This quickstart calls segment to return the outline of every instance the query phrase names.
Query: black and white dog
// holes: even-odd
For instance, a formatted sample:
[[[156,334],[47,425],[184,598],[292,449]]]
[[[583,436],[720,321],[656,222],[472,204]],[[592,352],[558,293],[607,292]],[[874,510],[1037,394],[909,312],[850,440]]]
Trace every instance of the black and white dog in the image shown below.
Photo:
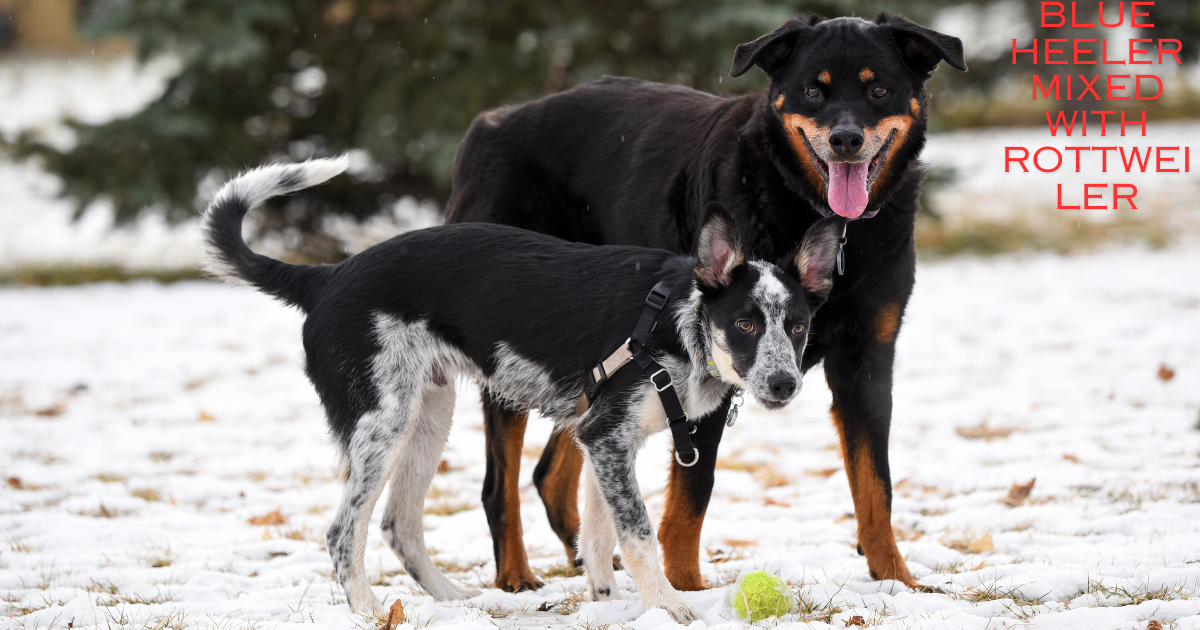
[[[365,539],[372,510],[386,483],[392,484],[382,523],[383,535],[415,581],[439,600],[473,596],[441,575],[428,556],[423,537],[423,502],[450,430],[457,376],[474,378],[516,408],[539,410],[561,429],[572,428],[585,454],[588,477],[580,546],[593,595],[602,600],[618,595],[611,559],[616,546],[647,607],[662,607],[683,624],[701,616],[670,586],[658,562],[656,538],[635,478],[635,456],[646,436],[667,427],[664,409],[652,384],[635,368],[616,371],[587,410],[576,414],[588,370],[627,340],[652,286],[665,281],[671,296],[645,346],[671,375],[688,418],[701,418],[718,406],[733,386],[743,387],[767,408],[782,408],[799,389],[801,359],[813,313],[828,295],[843,219],[835,218],[816,223],[781,268],[767,261],[745,261],[730,218],[717,206],[703,221],[697,258],[641,247],[584,245],[496,224],[456,224],[402,234],[333,266],[290,265],[252,252],[241,237],[245,212],[261,201],[321,183],[346,169],[344,158],[261,167],[226,183],[207,210],[204,230],[211,257],[206,269],[224,279],[252,285],[308,314],[303,329],[307,376],[317,389],[345,463],[346,484],[339,511],[327,534],[327,546],[351,607],[359,613],[384,614],[370,588],[364,566]]]

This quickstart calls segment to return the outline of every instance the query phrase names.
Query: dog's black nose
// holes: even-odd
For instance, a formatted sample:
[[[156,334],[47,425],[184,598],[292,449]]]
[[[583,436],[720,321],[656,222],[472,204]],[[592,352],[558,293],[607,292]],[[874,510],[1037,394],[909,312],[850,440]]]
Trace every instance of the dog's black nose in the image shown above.
[[[780,398],[785,398],[790,396],[795,393],[797,384],[796,379],[790,376],[783,374],[777,374],[769,379],[769,386],[773,394]]]
[[[848,157],[856,155],[862,148],[864,141],[864,134],[862,130],[857,127],[851,126],[837,126],[831,132],[829,138],[829,143],[831,148],[837,156]]]

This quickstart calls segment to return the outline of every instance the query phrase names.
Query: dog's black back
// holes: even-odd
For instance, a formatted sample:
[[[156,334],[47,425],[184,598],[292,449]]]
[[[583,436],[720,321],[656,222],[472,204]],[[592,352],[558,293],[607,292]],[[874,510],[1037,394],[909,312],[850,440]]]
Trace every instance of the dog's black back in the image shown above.
[[[359,418],[373,408],[379,396],[368,378],[355,382],[369,389],[360,391],[344,387],[346,361],[358,362],[354,371],[369,375],[371,358],[378,353],[375,315],[382,313],[406,322],[429,321],[433,333],[463,353],[491,379],[498,367],[495,345],[481,345],[480,340],[504,340],[513,355],[538,358],[538,365],[554,383],[577,383],[580,392],[585,371],[626,339],[649,289],[669,271],[686,282],[694,262],[661,250],[636,247],[598,247],[575,243],[506,226],[460,225],[431,228],[398,236],[354,256],[333,269],[318,300],[309,305],[304,335],[308,372],[322,399],[339,416],[330,418],[334,432],[345,443]],[[544,400],[541,411],[560,420],[574,410],[576,400]],[[665,325],[658,334],[671,336],[673,328]],[[665,348],[677,343],[675,339],[660,339]],[[675,292],[685,296],[689,288],[684,283]],[[325,337],[337,334],[335,344]],[[355,344],[372,345],[350,350]]]

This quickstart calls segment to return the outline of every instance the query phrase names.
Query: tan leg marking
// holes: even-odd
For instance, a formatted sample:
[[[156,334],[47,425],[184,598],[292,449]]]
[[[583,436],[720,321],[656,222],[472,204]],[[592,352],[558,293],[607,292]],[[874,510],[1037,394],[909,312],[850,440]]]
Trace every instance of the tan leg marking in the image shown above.
[[[521,412],[510,417],[505,423],[503,429],[504,437],[503,452],[504,462],[501,470],[504,498],[504,522],[499,543],[500,551],[495,582],[495,587],[511,592],[540,588],[542,584],[531,572],[523,542],[519,482],[521,453],[528,414]]]
[[[831,407],[831,413],[841,441],[845,465],[851,488],[858,528],[858,542],[867,560],[872,579],[883,580],[892,579],[900,581],[910,588],[919,589],[924,588],[914,580],[896,544],[888,507],[886,490],[875,472],[875,464],[868,443],[859,446],[854,453],[847,452],[848,446],[841,417],[836,407]]]
[[[552,466],[546,475],[539,491],[551,521],[556,523],[555,531],[559,533],[568,558],[568,564],[573,565],[576,559],[574,541],[569,539],[570,534],[565,532],[573,532],[577,535],[580,528],[580,517],[578,508],[579,486],[580,475],[583,462],[582,453],[569,430],[552,434],[550,439],[554,444],[555,451]]]
[[[886,345],[892,343],[895,339],[900,323],[901,308],[899,303],[893,303],[885,306],[879,313],[876,318],[875,327],[876,339],[879,344]]]
[[[699,570],[699,543],[704,514],[697,515],[684,484],[680,466],[673,459],[666,492],[664,511],[658,535],[663,552],[665,574],[675,588],[682,591],[694,591],[705,590],[707,586]]]

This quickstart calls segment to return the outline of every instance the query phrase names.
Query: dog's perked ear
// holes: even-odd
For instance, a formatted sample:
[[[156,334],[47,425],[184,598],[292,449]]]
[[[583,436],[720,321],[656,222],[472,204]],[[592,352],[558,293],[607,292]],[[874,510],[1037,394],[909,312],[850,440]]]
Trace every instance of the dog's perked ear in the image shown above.
[[[694,273],[698,283],[703,287],[720,290],[729,284],[733,270],[744,262],[744,255],[732,218],[720,204],[713,202],[707,207],[704,220],[697,242],[697,264]]]
[[[814,307],[819,307],[828,297],[833,285],[833,271],[836,264],[837,253],[847,220],[840,217],[830,217],[821,220],[814,224],[807,230],[801,243],[797,248],[792,258],[789,271],[793,271],[810,296],[810,301]]]
[[[741,44],[736,48],[733,62],[730,72],[730,77],[737,77],[747,72],[752,66],[757,65],[770,76],[787,62],[800,37],[814,24],[823,19],[815,16],[805,16],[790,20],[781,27],[773,32],[762,36],[752,42]]]
[[[940,62],[944,60],[955,69],[965,72],[969,69],[965,63],[962,43],[959,38],[937,32],[922,26],[900,15],[893,16],[882,12],[875,22],[891,29],[896,39],[897,44],[906,63],[917,72],[926,75],[931,74]]]

